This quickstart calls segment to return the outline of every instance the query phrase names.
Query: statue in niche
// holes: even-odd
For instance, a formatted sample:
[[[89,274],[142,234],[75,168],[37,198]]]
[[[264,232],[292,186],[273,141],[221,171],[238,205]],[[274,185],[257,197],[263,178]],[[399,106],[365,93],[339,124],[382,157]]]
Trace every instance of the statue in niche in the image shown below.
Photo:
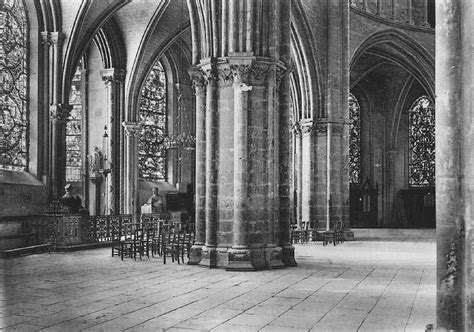
[[[103,157],[101,152],[97,146],[94,147],[94,152],[93,154],[89,156],[90,172],[90,176],[93,177],[97,177],[101,176],[100,171],[103,167]]]
[[[65,187],[66,194],[65,192],[64,196],[61,198],[61,202],[64,208],[63,207],[63,212],[70,213],[77,213],[81,211],[82,207],[82,203],[81,199],[78,195],[74,195],[73,190],[73,188],[71,184],[67,184]]]
[[[162,213],[164,212],[163,199],[161,195],[160,196],[158,187],[154,187],[152,190],[152,194],[145,205],[143,206],[142,207],[142,212],[145,213]]]

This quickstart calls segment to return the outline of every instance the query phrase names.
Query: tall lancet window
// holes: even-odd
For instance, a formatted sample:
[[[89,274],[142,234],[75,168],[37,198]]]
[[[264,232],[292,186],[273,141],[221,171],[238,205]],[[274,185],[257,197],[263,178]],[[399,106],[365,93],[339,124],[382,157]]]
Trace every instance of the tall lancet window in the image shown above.
[[[69,104],[72,108],[66,127],[66,181],[71,182],[82,181],[82,147],[83,143],[82,132],[83,113],[82,108],[82,95],[81,93],[83,85],[83,64],[81,59],[72,80],[71,89],[69,100]]]
[[[163,144],[166,135],[167,113],[167,82],[164,70],[160,61],[156,61],[146,79],[141,92],[139,117],[142,127],[139,143],[138,163],[139,167],[139,177],[149,181],[162,181],[166,179],[166,150]]]
[[[27,170],[28,164],[28,141],[29,119],[27,104],[27,90],[28,68],[27,64],[28,44],[28,26],[26,13],[22,0],[0,0],[0,7],[0,128],[0,168],[21,171]]]
[[[435,186],[435,107],[433,101],[426,96],[422,96],[415,101],[409,111],[409,185],[413,187]]]
[[[361,124],[360,107],[358,102],[354,95],[350,94],[349,97],[349,115],[351,122],[349,128],[350,139],[349,146],[349,155],[350,183],[356,184],[360,183],[361,153]]]

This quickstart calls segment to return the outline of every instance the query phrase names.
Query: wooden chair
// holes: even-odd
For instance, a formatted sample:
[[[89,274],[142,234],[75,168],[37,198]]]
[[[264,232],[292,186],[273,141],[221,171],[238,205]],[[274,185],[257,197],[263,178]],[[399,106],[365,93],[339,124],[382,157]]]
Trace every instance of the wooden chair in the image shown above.
[[[176,259],[179,265],[180,263],[179,259],[180,253],[179,238],[176,232],[172,231],[168,231],[170,232],[163,232],[162,234],[161,245],[162,243],[162,248],[161,252],[163,257],[163,263],[166,264],[166,259],[167,257],[171,257],[173,263]]]
[[[345,223],[342,221],[341,221],[336,225],[337,227],[335,230],[335,239],[338,244],[340,243],[344,243],[344,235]]]
[[[151,249],[152,257],[155,257],[155,255],[161,256],[161,241],[163,230],[163,226],[162,228],[163,221],[162,223],[161,221],[156,224],[154,228],[154,232],[151,239],[150,246],[151,244]]]
[[[140,260],[142,260],[142,256],[144,256],[144,242],[145,232],[143,228],[137,228],[134,230],[134,234],[132,240],[133,243],[132,247],[132,251],[133,257],[136,261],[137,253],[139,256]]]
[[[292,229],[290,235],[290,243],[292,244],[296,244],[301,243],[301,244],[306,242],[306,231],[301,229]]]
[[[121,257],[121,260],[123,260],[123,257],[133,257],[133,248],[134,244],[133,239],[134,238],[133,233],[133,228],[132,223],[127,220],[120,222],[120,226],[116,229],[111,232],[113,232],[112,237],[112,258],[116,254]]]
[[[342,221],[336,221],[332,229],[321,231],[317,231],[317,233],[321,238],[324,246],[327,244],[332,242],[335,247],[338,242],[338,232],[341,227],[341,225]]]

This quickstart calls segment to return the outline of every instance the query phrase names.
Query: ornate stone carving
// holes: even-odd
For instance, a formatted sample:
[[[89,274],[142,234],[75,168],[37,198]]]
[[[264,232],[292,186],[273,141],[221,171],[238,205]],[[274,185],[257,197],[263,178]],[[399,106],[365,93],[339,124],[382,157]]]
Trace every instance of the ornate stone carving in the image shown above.
[[[207,82],[205,78],[203,73],[200,71],[189,72],[192,81],[192,85],[195,90],[204,88]]]
[[[218,72],[214,65],[204,70],[203,76],[206,83],[207,85],[212,80],[217,81],[218,79]]]
[[[291,127],[291,131],[298,137],[301,137],[302,132],[301,131],[301,127],[299,122],[294,123]]]
[[[100,72],[102,77],[102,79],[106,85],[109,84],[116,82],[117,83],[122,83],[125,81],[126,71],[125,69],[107,68],[109,69],[105,69]]]
[[[285,75],[286,73],[287,75],[288,70],[285,68],[277,66],[276,69],[276,89],[279,90],[281,86],[281,84]]]
[[[304,137],[311,135],[312,132],[314,132],[314,127],[312,123],[306,123],[301,126],[301,135]]]
[[[138,137],[138,136],[140,133],[141,129],[141,125],[140,123],[132,122],[123,122],[122,125],[124,127],[126,136],[131,138]]]
[[[46,47],[50,47],[48,46],[52,45],[52,44],[49,32],[45,31],[41,32],[41,43]]]
[[[219,68],[218,70],[219,80],[223,83],[227,83],[232,82],[234,77],[233,75],[233,71],[228,67],[223,67],[225,68]]]
[[[50,38],[50,40],[51,44],[59,46],[59,47],[63,45],[62,44],[65,38],[64,34],[62,32],[56,31],[58,32],[52,32],[49,34]]]
[[[188,71],[188,73],[192,83],[192,87],[197,91],[199,89],[203,89],[205,86],[207,82],[204,76],[204,74],[201,68],[197,66],[191,66]]]
[[[255,83],[264,81],[269,70],[269,66],[265,65],[261,65],[256,63],[252,63],[251,65],[241,64],[243,65],[231,65],[230,68],[233,74],[234,82],[239,83],[243,83],[249,85],[255,84]]]

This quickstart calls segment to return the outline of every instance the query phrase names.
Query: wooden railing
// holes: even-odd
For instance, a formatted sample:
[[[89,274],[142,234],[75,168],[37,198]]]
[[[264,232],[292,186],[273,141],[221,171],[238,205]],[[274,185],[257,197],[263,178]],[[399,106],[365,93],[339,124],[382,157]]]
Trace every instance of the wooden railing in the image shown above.
[[[16,223],[16,230],[7,236],[14,238],[21,238],[28,234],[28,239],[15,246],[17,247],[43,244],[47,244],[52,247],[91,243],[107,243],[112,241],[113,234],[124,227],[130,227],[132,230],[136,228],[147,228],[156,227],[160,222],[181,223],[185,224],[177,214],[169,213],[160,213],[142,214],[141,219],[138,223],[134,223],[132,216],[128,214],[118,215],[90,216],[87,214],[64,214],[48,213],[50,214],[8,217],[0,217],[0,223]]]

